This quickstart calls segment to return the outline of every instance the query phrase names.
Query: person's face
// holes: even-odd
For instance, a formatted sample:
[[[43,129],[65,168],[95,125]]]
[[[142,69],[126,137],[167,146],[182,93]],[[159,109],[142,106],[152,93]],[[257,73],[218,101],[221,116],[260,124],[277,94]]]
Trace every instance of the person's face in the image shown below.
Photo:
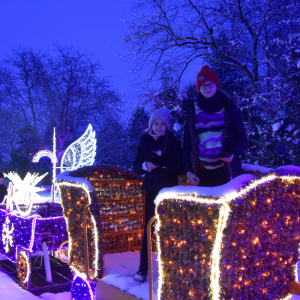
[[[204,83],[200,86],[200,91],[202,95],[206,98],[209,98],[215,95],[217,90],[217,87],[215,83],[211,81],[208,81]]]
[[[160,135],[164,134],[165,133],[167,129],[167,125],[165,121],[163,119],[159,118],[157,119],[155,119],[152,125],[152,129],[155,134]]]
[[[4,182],[4,178],[0,178],[0,184],[3,184]]]

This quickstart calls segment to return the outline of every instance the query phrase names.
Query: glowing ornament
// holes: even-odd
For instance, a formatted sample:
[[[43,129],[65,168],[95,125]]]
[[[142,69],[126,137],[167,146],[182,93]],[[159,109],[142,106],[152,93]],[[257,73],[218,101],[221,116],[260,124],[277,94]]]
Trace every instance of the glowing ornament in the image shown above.
[[[26,283],[28,281],[30,273],[31,273],[30,270],[31,268],[29,260],[27,255],[25,251],[21,251],[19,254],[17,262],[17,275],[20,280],[22,283]]]
[[[89,166],[93,165],[96,152],[96,144],[95,133],[90,123],[88,127],[82,136],[68,147],[64,153],[61,162],[61,172],[68,170],[69,171],[75,170],[85,166]]]
[[[12,224],[10,224],[10,220],[7,216],[6,219],[5,224],[3,224],[2,237],[2,241],[5,246],[4,248],[5,248],[6,253],[8,253],[10,249],[13,245],[13,239],[14,225]]]
[[[32,162],[36,163],[40,162],[39,161],[42,157],[46,157],[50,158],[51,162],[53,163],[58,162],[56,157],[55,153],[51,152],[53,151],[47,150],[42,150],[38,152],[34,155],[34,156],[32,160]]]
[[[23,181],[18,174],[14,172],[9,173],[4,175],[11,180],[12,184],[11,189],[9,193],[5,198],[5,200],[11,209],[13,206],[13,202],[15,203],[18,211],[22,216],[26,216],[30,214],[32,208],[33,200],[39,201],[43,198],[36,193],[45,189],[37,187],[36,188],[36,184],[45,177],[49,173],[46,173],[40,176],[37,173],[31,174],[28,172]],[[20,209],[22,205],[23,210]]]

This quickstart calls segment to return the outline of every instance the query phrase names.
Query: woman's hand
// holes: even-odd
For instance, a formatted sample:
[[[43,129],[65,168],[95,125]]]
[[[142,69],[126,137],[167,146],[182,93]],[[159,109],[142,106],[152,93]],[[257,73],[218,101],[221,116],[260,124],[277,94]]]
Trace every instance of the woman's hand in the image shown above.
[[[234,154],[230,155],[232,156],[226,157],[219,157],[219,159],[225,162],[229,163],[233,160],[234,156]]]
[[[151,170],[156,169],[154,168],[158,168],[159,167],[150,162],[147,162],[146,165],[147,168]]]
[[[191,185],[196,186],[200,183],[200,179],[193,173],[189,171],[189,172],[186,173],[187,176]]]

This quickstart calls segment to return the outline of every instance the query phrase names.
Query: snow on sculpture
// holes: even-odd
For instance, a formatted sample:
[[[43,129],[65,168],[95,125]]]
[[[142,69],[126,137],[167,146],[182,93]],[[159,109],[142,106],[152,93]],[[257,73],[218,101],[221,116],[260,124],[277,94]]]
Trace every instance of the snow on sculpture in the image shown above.
[[[38,200],[43,198],[36,193],[45,189],[37,187],[36,188],[36,184],[46,176],[48,172],[40,176],[36,173],[32,174],[28,172],[23,181],[18,174],[14,172],[9,173],[4,175],[11,180],[12,184],[9,191],[8,195],[4,197],[4,202],[6,201],[8,206],[12,211],[13,207],[13,202],[15,203],[18,211],[22,216],[28,216],[31,212],[32,205],[34,200]],[[20,206],[26,209],[22,210]]]
[[[93,165],[96,152],[96,145],[95,132],[94,132],[91,124],[89,124],[88,128],[82,136],[68,147],[64,153],[61,162],[61,172],[66,171],[72,171],[85,166],[89,166]]]

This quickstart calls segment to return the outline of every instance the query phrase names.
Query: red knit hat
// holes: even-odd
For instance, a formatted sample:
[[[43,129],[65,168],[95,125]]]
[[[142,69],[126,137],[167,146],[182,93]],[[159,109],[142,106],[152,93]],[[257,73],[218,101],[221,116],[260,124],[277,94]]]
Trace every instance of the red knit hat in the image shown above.
[[[217,75],[213,70],[209,68],[210,67],[206,65],[204,66],[203,66],[199,73],[198,73],[196,81],[196,86],[198,93],[200,90],[200,86],[204,83],[208,81],[210,81],[214,82],[217,86],[218,89],[220,89],[220,83],[219,79]]]

